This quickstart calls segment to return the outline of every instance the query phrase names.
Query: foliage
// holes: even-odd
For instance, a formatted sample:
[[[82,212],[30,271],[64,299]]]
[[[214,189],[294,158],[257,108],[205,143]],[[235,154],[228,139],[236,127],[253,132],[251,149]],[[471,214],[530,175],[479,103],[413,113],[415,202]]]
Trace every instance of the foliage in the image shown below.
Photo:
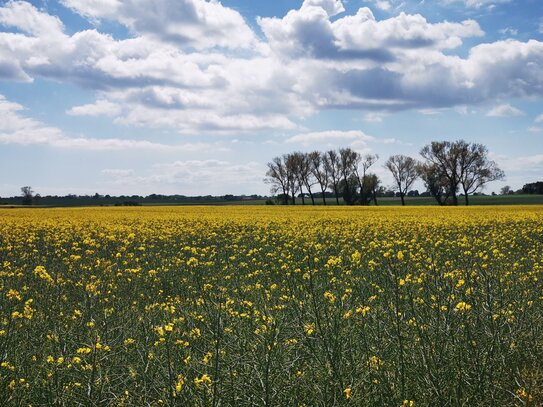
[[[540,182],[529,183],[524,185],[522,189],[522,192],[528,194],[543,194],[543,181],[538,181]]]

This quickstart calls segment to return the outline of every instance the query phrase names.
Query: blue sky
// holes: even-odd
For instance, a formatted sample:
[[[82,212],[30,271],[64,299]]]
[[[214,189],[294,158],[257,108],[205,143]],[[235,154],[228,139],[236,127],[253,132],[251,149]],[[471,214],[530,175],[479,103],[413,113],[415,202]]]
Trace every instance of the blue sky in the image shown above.
[[[41,194],[166,194],[205,195],[269,193],[263,181],[267,162],[282,153],[351,147],[362,153],[377,153],[381,158],[372,169],[387,187],[392,181],[382,164],[390,154],[405,154],[417,157],[421,148],[432,140],[464,140],[486,144],[492,157],[506,173],[507,180],[490,185],[486,191],[498,191],[504,184],[515,188],[543,178],[543,3],[539,0],[340,0],[270,1],[238,0],[211,1],[197,0],[40,0],[0,2],[0,196],[19,195],[21,186],[28,185]]]

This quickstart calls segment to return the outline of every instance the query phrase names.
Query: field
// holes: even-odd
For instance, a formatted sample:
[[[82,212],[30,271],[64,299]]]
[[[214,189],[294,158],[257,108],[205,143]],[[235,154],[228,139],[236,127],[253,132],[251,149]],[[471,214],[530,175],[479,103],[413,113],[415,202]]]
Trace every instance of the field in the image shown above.
[[[543,206],[445,208],[439,207],[304,207],[226,206],[59,209],[0,209],[0,405],[5,406],[335,406],[543,406]]]

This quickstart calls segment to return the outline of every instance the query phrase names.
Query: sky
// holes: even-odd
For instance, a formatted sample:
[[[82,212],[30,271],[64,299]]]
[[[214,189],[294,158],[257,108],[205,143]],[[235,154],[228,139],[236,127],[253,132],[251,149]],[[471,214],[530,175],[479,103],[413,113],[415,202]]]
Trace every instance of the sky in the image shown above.
[[[0,196],[17,196],[24,185],[43,195],[90,194],[147,195],[152,193],[194,195],[269,194],[269,186],[263,182],[268,161],[287,152],[352,148],[363,154],[378,154],[380,158],[372,169],[387,187],[393,182],[383,165],[389,155],[404,154],[418,158],[421,148],[432,141],[461,140],[487,145],[490,157],[505,171],[506,180],[489,185],[484,192],[498,191],[506,184],[517,190],[525,183],[543,180],[543,0],[284,0],[264,1],[246,0],[39,0],[31,1],[0,1]]]

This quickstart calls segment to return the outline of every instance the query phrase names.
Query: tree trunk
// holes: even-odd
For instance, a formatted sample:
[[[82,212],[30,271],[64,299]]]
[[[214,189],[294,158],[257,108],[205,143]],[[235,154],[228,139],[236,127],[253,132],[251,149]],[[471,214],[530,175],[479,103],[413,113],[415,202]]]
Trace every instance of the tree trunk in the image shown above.
[[[400,194],[402,206],[405,206],[404,193],[400,192]]]
[[[467,191],[464,190],[465,204],[467,207],[469,204],[469,199]]]
[[[337,185],[336,183],[334,186],[334,191],[337,205],[339,206],[340,205],[339,200],[339,198]]]
[[[315,203],[314,196],[309,186],[307,186],[308,190],[312,203],[313,206],[315,206]]]
[[[293,205],[297,204],[295,202],[295,191],[292,191],[291,195],[292,197],[292,205]]]
[[[325,191],[321,186],[322,197],[323,201],[323,205],[327,206],[326,205],[325,192]]]
[[[452,200],[453,206],[458,206],[458,199],[457,195],[455,191],[453,191],[452,194]]]

